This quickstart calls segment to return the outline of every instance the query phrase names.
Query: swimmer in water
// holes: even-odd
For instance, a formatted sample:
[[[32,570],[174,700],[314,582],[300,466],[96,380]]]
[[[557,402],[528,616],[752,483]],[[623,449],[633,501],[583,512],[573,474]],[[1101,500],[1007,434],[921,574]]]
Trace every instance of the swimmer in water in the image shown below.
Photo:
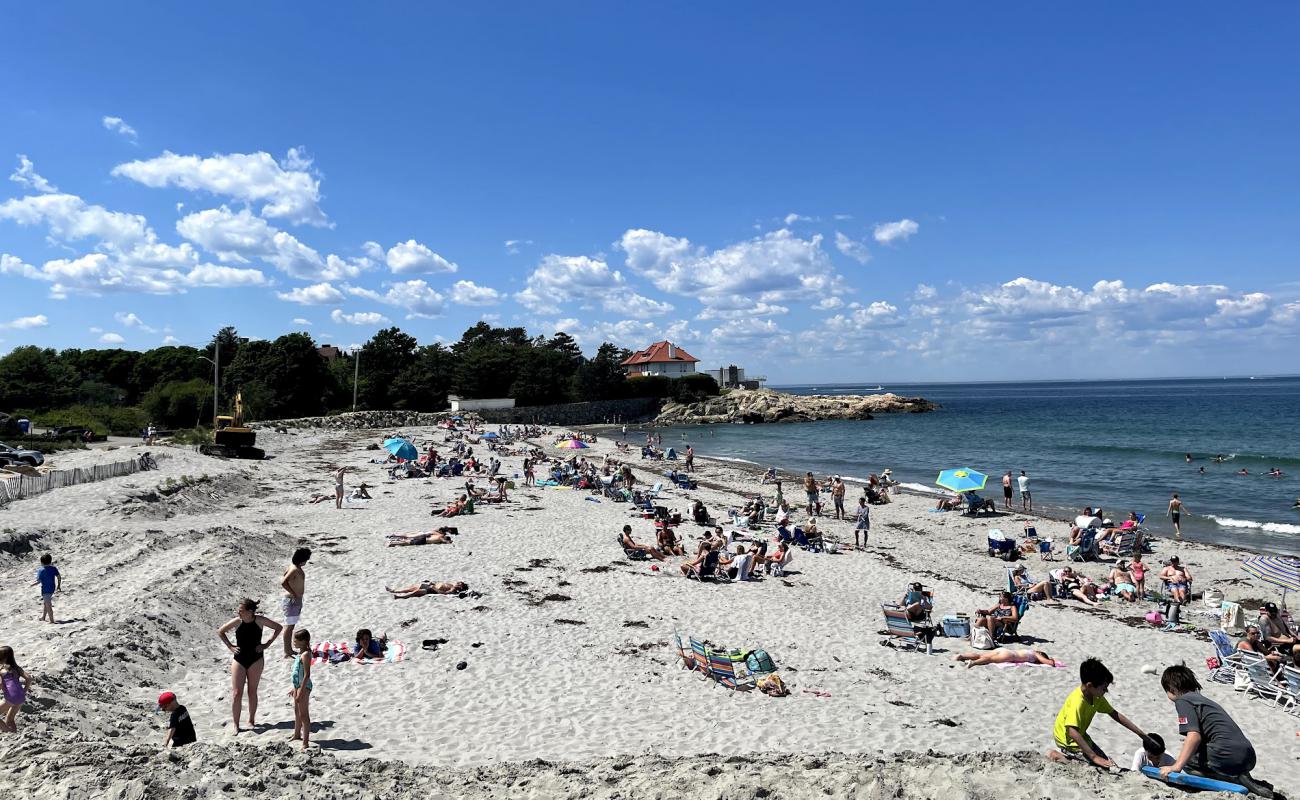
[[[1235,475],[1242,476],[1248,476],[1249,474],[1248,470],[1242,467]]]
[[[1280,469],[1275,467],[1271,468],[1267,474],[1267,476],[1272,477],[1282,477],[1282,473]]]
[[[1192,463],[1193,459],[1192,455],[1190,453],[1186,453],[1185,455],[1185,459],[1186,463]]]
[[[1219,454],[1213,459],[1214,463],[1223,463],[1226,459],[1223,454]]]
[[[1206,474],[1206,470],[1203,466],[1199,468],[1198,472],[1202,475]]]

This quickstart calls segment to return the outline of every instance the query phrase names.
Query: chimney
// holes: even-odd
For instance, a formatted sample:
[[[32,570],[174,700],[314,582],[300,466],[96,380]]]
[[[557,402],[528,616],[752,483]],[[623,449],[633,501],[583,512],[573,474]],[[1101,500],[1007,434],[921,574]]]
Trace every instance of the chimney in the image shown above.
[[[675,358],[675,346],[670,342],[667,344],[668,358],[671,359]]]

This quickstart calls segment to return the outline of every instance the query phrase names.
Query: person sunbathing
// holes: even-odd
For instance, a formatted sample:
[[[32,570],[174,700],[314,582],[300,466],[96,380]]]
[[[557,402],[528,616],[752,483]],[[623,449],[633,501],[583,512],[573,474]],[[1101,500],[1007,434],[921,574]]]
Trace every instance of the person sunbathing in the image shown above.
[[[985,627],[996,641],[1010,629],[1014,629],[1020,618],[1019,611],[1010,592],[1004,591],[999,594],[999,603],[990,609],[983,609],[975,611],[977,618],[974,624],[979,627]]]
[[[775,552],[770,556],[765,557],[763,560],[770,575],[773,568],[782,566],[786,558],[790,543],[784,541],[780,542]]]
[[[954,660],[964,663],[967,668],[992,664],[1025,664],[1055,666],[1057,661],[1041,650],[1022,650],[1003,648],[997,648],[990,651],[979,651],[962,653],[955,656]]]
[[[1101,605],[1095,600],[1096,586],[1082,576],[1073,572],[1072,568],[1067,566],[1056,572],[1055,576],[1058,586],[1058,596],[1071,596],[1089,605],[1096,606]]]
[[[1192,576],[1185,566],[1181,565],[1179,557],[1171,556],[1167,564],[1159,573],[1160,579],[1168,584],[1170,597],[1174,603],[1186,604],[1190,598],[1190,588],[1192,581]]]
[[[939,499],[934,510],[945,511],[949,511],[956,510],[962,507],[963,503],[963,499],[959,494],[951,498],[944,497]]]
[[[1126,561],[1120,560],[1110,573],[1109,579],[1113,586],[1115,595],[1129,602],[1135,602],[1137,598],[1137,590],[1133,576],[1129,570],[1129,566]]]
[[[677,537],[672,529],[667,526],[663,526],[658,530],[657,539],[657,543],[660,551],[668,555],[684,556],[684,548],[682,543]]]
[[[430,532],[410,535],[402,534],[391,534],[386,537],[388,539],[387,546],[391,547],[400,546],[418,546],[428,544],[449,544],[454,543],[449,534],[452,529],[443,527]]]
[[[453,517],[465,512],[468,505],[468,497],[462,494],[459,499],[448,505],[442,512],[438,513],[438,516],[445,517]]]
[[[358,660],[376,659],[383,660],[387,648],[387,638],[386,633],[375,639],[369,629],[359,629],[357,633],[351,653],[353,659]]]
[[[1052,579],[1049,578],[1037,583],[1033,582],[1024,564],[1016,567],[1012,574],[1012,581],[1016,591],[1024,593],[1032,601],[1038,600],[1055,601]]]
[[[1246,626],[1245,637],[1238,642],[1235,649],[1255,653],[1264,657],[1268,665],[1270,674],[1276,674],[1284,661],[1281,653],[1270,650],[1263,640],[1259,626],[1255,624]]]
[[[445,595],[466,593],[469,588],[466,582],[440,582],[424,581],[418,584],[396,589],[385,586],[385,590],[393,595],[393,599],[407,599],[434,594],[440,594]]]
[[[664,561],[665,557],[661,551],[653,547],[636,543],[631,536],[631,525],[625,525],[620,536],[620,540],[625,550],[632,551],[642,552],[657,560]]]

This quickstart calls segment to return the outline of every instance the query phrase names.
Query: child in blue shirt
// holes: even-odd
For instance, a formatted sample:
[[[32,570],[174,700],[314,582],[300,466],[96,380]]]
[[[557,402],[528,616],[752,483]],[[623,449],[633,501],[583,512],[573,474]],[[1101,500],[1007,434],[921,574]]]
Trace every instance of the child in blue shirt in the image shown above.
[[[43,608],[41,620],[55,623],[52,606],[52,599],[55,592],[61,590],[61,575],[57,567],[53,566],[51,554],[47,553],[40,557],[41,566],[36,573],[36,580],[32,585],[40,584],[43,603]]]

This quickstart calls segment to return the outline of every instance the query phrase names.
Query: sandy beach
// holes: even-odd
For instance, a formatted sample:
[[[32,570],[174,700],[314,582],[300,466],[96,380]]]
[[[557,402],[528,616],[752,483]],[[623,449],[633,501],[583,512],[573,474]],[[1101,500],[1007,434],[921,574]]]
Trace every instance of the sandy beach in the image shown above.
[[[445,522],[460,529],[452,545],[388,548],[385,534],[425,532],[443,522],[429,516],[459,493],[462,479],[390,481],[372,449],[383,431],[298,431],[258,434],[271,459],[260,463],[214,459],[183,448],[158,447],[160,470],[50,492],[0,509],[0,601],[10,612],[3,636],[36,684],[16,734],[0,734],[0,780],[20,798],[281,796],[331,789],[362,797],[751,797],[764,788],[773,796],[1147,798],[1176,796],[1174,790],[1143,778],[1044,762],[1053,720],[1085,657],[1100,656],[1117,677],[1109,698],[1129,718],[1178,747],[1177,719],[1155,676],[1142,670],[1186,662],[1202,677],[1213,645],[1193,631],[1163,632],[1142,619],[1150,604],[1033,605],[1019,631],[1067,667],[964,668],[951,657],[969,648],[963,640],[939,638],[933,656],[881,647],[881,603],[897,601],[914,579],[934,590],[936,616],[988,607],[1006,581],[1006,564],[984,553],[988,528],[1019,532],[1025,516],[974,519],[930,511],[934,499],[904,494],[873,510],[871,546],[864,552],[798,553],[785,577],[716,586],[682,579],[673,557],[661,571],[625,558],[615,536],[629,522],[639,542],[653,541],[652,522],[632,518],[629,506],[568,489],[519,487],[508,502]],[[280,575],[300,546],[312,548],[301,623],[316,640],[350,640],[358,627],[386,633],[407,648],[400,663],[319,665],[313,669],[313,750],[290,749],[290,661],[279,659],[280,642],[267,651],[257,729],[234,735],[230,719],[230,657],[215,634],[246,595],[279,619]],[[1204,690],[1235,718],[1259,753],[1255,775],[1280,787],[1300,785],[1300,720],[1221,683]],[[793,693],[784,699],[729,691],[679,666],[673,634],[771,653]],[[1278,593],[1239,570],[1242,550],[1161,540],[1147,566],[1176,554],[1193,570],[1198,591],[1213,587],[1254,606]],[[698,456],[699,490],[665,490],[663,504],[685,513],[697,497],[716,515],[758,490],[756,473]],[[164,753],[165,716],[154,711],[161,690],[175,691],[195,721],[199,744]],[[41,624],[32,574],[40,553],[51,552],[65,582],[54,602],[58,625]],[[374,500],[342,509],[306,502],[312,492],[332,493],[331,471],[349,466],[348,486],[367,481]],[[467,581],[472,594],[394,600],[383,589],[422,581]],[[1139,743],[1129,732],[1101,718],[1090,729],[1098,743],[1125,765]],[[137,454],[139,446],[66,456],[80,465]],[[639,482],[653,484],[666,466],[632,457]],[[850,523],[821,519],[827,539],[852,542]],[[1218,623],[1197,601],[1183,617],[1205,627]],[[1044,521],[1038,527],[1063,550],[1064,525]],[[1026,561],[1036,579],[1063,561]],[[702,529],[684,523],[679,530],[692,550]],[[442,430],[417,429],[415,440],[442,442]],[[598,458],[614,446],[604,440],[579,454]],[[1087,563],[1080,571],[1099,580],[1110,567]],[[505,457],[503,474],[518,475],[521,458]],[[434,651],[420,649],[424,640],[446,640]]]

